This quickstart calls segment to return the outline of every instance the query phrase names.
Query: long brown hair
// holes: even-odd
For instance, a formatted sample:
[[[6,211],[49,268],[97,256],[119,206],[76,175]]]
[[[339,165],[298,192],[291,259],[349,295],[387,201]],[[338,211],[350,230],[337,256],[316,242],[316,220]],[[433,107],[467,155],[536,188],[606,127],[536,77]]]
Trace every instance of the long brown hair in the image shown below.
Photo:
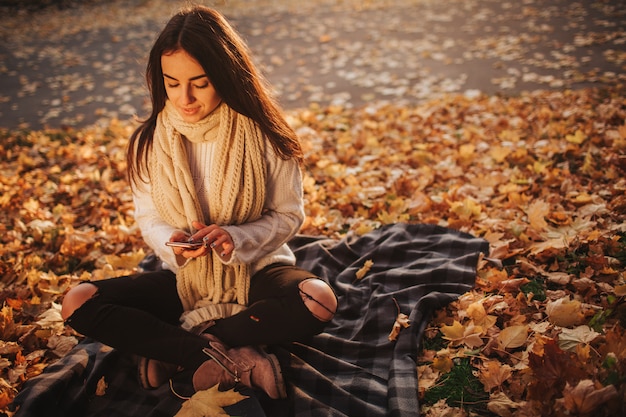
[[[286,120],[274,97],[270,94],[268,85],[253,63],[247,46],[239,35],[219,12],[203,6],[195,6],[182,10],[171,18],[158,37],[150,52],[146,70],[146,79],[151,98],[152,108],[151,114],[131,135],[127,157],[128,173],[131,183],[147,179],[143,174],[147,173],[148,157],[154,134],[158,114],[163,110],[167,98],[161,64],[161,55],[183,50],[199,62],[221,99],[232,109],[254,120],[269,140],[277,154],[284,159],[294,158],[301,163],[303,156],[301,146],[295,133]]]

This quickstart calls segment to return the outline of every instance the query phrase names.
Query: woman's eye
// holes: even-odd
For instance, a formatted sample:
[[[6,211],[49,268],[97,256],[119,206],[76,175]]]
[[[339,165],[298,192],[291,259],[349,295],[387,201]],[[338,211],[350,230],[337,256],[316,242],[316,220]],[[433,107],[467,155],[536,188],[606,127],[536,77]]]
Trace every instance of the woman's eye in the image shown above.
[[[207,82],[208,83],[204,83],[200,85],[195,85],[195,87],[199,89],[203,89],[208,87],[209,83]]]
[[[168,88],[174,88],[179,86],[179,84],[177,83],[168,83],[166,84]]]

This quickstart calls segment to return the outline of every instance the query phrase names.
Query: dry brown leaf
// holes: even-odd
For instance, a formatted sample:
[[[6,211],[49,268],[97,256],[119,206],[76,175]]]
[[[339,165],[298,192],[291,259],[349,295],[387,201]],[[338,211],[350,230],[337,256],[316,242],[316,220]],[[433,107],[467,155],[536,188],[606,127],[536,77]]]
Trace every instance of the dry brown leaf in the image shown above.
[[[105,380],[104,376],[98,380],[96,387],[95,395],[98,396],[103,396],[106,394],[106,390],[108,387],[108,385]]]
[[[393,341],[397,340],[400,332],[403,328],[407,328],[410,326],[410,322],[409,317],[405,314],[399,313],[392,327],[392,329],[388,337],[388,340]]]
[[[514,349],[522,346],[526,343],[528,336],[528,332],[529,328],[528,325],[516,325],[507,327],[500,332],[497,337],[498,344],[499,348],[503,350],[510,349]]]
[[[590,416],[598,407],[618,397],[618,393],[614,386],[610,385],[603,387],[597,387],[593,381],[587,379],[580,381],[574,388],[568,383],[565,387],[563,393],[563,404],[566,410],[572,415]]]
[[[418,368],[418,390],[422,393],[426,391],[430,388],[435,385],[441,373],[428,365],[419,365]]]
[[[562,329],[558,337],[558,344],[561,349],[568,351],[575,351],[579,344],[583,344],[588,345],[601,334],[596,332],[588,326],[582,325],[583,326],[578,326],[573,329],[568,329],[566,328]]]
[[[501,417],[513,417],[513,411],[522,405],[509,399],[509,398],[505,393],[501,392],[497,392],[490,395],[489,401],[487,405],[488,410],[497,415]]]
[[[489,392],[494,388],[501,387],[504,382],[511,378],[512,374],[512,369],[509,365],[503,364],[496,360],[490,360],[483,364],[480,369],[481,369],[478,377],[485,387],[485,391]]]
[[[554,301],[548,302],[546,306],[546,311],[549,321],[557,326],[568,327],[580,324],[584,318],[582,311],[582,307],[580,302],[576,300],[572,300],[568,297],[564,297]]]

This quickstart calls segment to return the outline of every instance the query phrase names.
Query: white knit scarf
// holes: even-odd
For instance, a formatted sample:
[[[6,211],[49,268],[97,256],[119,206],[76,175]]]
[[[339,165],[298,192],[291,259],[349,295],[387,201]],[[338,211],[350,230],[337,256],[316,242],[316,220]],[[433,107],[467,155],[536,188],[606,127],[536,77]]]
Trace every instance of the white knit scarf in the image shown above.
[[[221,104],[209,115],[200,122],[190,123],[184,121],[169,100],[158,118],[149,164],[152,198],[159,213],[165,221],[177,228],[193,233],[192,220],[199,220],[208,224],[227,225],[236,225],[256,220],[261,216],[265,197],[265,180],[266,176],[264,135],[254,121],[234,111],[225,104]],[[177,271],[177,291],[186,311],[194,308],[198,302],[247,304],[250,276],[249,266],[240,264],[224,264],[214,250],[208,255],[190,260]],[[209,213],[202,213],[188,161],[184,139],[195,143],[217,140],[213,160],[206,163],[210,194]]]

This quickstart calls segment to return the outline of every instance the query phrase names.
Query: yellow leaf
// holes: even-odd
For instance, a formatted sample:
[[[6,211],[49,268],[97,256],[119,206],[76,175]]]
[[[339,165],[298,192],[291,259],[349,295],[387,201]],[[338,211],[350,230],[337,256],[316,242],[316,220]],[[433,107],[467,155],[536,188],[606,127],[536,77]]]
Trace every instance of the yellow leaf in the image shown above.
[[[571,143],[576,144],[582,144],[587,138],[585,134],[579,129],[574,133],[576,134],[572,135],[566,135],[566,140]]]
[[[497,338],[498,344],[501,349],[514,349],[524,345],[526,343],[528,332],[528,325],[514,325],[516,326],[511,326],[504,329],[499,333]]]
[[[449,340],[454,340],[462,338],[465,329],[461,323],[456,320],[454,320],[453,324],[450,326],[445,325],[441,326],[441,330],[444,339]]]
[[[196,392],[189,400],[185,401],[175,417],[230,417],[223,409],[224,407],[235,404],[249,397],[240,394],[232,389],[225,391],[220,391],[217,384],[215,386],[206,390]]]
[[[482,327],[476,325],[472,322],[465,326],[455,320],[452,326],[442,326],[440,331],[444,334],[443,338],[451,341],[453,345],[458,345],[462,344],[467,346],[470,348],[475,348],[482,345],[484,343],[480,336],[483,331]]]
[[[449,356],[439,356],[433,359],[433,367],[437,370],[443,373],[447,373],[451,370],[454,365],[454,364],[452,360]]]
[[[460,219],[464,220],[468,220],[473,217],[477,217],[481,214],[482,210],[480,203],[473,199],[469,197],[460,202],[456,201],[450,203],[451,209],[450,207],[451,212],[455,213]]]
[[[357,271],[355,275],[357,280],[361,280],[371,268],[373,266],[373,262],[371,259],[365,261],[363,266]]]

